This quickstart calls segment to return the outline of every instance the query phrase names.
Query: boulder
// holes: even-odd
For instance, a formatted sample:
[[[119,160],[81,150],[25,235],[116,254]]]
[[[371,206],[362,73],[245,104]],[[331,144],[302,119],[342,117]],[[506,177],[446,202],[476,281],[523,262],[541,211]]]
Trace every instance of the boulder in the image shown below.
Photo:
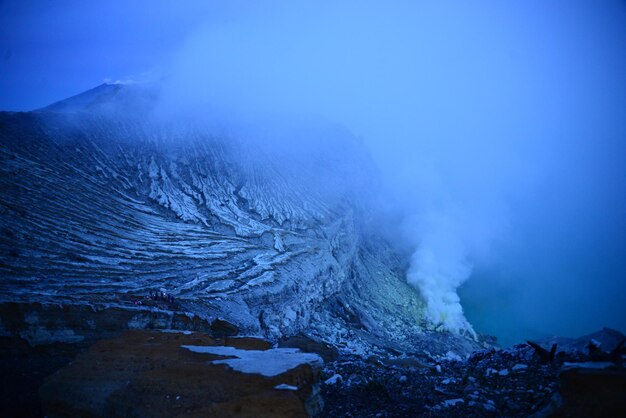
[[[239,328],[235,325],[223,319],[217,318],[212,322],[210,327],[213,334],[216,338],[221,338],[233,336],[239,334]]]
[[[318,354],[326,362],[331,362],[337,360],[339,356],[336,348],[330,345],[314,340],[303,334],[299,334],[280,340],[278,344],[280,347],[297,348],[305,352],[314,353]]]
[[[562,401],[562,407],[553,415],[557,417],[593,417],[626,416],[626,371],[623,367],[611,366],[600,363],[581,363],[576,367],[574,363],[565,368],[560,374],[560,381]]]

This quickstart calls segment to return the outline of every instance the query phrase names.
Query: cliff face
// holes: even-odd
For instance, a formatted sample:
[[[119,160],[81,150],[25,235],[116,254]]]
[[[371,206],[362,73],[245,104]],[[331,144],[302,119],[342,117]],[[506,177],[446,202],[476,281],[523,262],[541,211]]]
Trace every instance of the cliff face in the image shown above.
[[[224,317],[247,333],[274,339],[306,331],[330,342],[352,343],[365,333],[382,341],[406,343],[408,336],[417,336],[429,325],[422,321],[423,301],[404,281],[405,259],[372,228],[376,203],[372,190],[376,174],[360,143],[342,130],[330,126],[290,131],[272,144],[183,123],[162,123],[151,113],[152,93],[138,86],[105,85],[32,113],[0,113],[0,230],[0,294],[5,302],[84,304],[95,306],[127,306],[154,290],[163,290],[175,297],[175,309],[208,318]]]

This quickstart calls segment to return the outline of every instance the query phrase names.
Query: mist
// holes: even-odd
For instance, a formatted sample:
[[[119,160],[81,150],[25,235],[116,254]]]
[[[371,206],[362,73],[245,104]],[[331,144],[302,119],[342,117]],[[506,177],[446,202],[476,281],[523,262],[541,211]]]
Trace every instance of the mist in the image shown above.
[[[28,84],[28,65],[45,66],[45,59],[64,62],[46,74],[52,85],[76,86],[74,93],[104,80],[158,80],[163,85],[158,115],[174,118],[193,116],[237,134],[267,139],[290,120],[324,121],[341,126],[363,141],[380,171],[386,192],[380,209],[401,224],[381,218],[379,229],[395,233],[398,245],[412,248],[407,280],[426,298],[429,319],[443,328],[461,332],[495,334],[504,345],[549,334],[578,335],[605,326],[626,330],[626,215],[626,4],[617,0],[598,3],[577,1],[533,2],[407,2],[301,2],[189,4],[173,11],[170,6],[125,6],[120,2],[95,2],[87,7],[68,2],[54,10],[19,12],[9,1],[2,5],[3,21],[11,20],[12,27],[35,20],[41,22],[41,33],[3,34],[8,50],[18,50],[19,66],[7,51],[2,68],[6,98],[2,106],[17,109],[44,105],[59,89],[47,88],[20,95],[19,88]],[[92,58],[86,71],[73,52],[51,50],[47,58],[28,54],[29,48],[55,27],[71,39],[83,37],[79,47]],[[317,143],[317,156],[339,151],[314,139],[302,139],[288,131],[270,146],[305,152]],[[51,17],[74,12],[68,26],[60,29]],[[108,23],[89,30],[86,36],[80,29],[100,19]],[[114,29],[114,39],[105,38]]]

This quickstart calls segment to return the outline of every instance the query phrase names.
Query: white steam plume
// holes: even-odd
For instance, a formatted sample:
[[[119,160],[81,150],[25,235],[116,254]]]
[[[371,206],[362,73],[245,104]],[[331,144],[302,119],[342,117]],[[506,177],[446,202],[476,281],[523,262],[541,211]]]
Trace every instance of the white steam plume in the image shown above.
[[[472,269],[465,246],[452,219],[440,213],[432,213],[421,219],[421,224],[418,247],[411,257],[411,262],[407,275],[407,279],[409,283],[419,289],[427,305],[427,317],[435,326],[455,332],[467,332],[475,336],[473,329],[464,316],[463,311],[457,291],[458,287],[469,278]]]
[[[208,24],[195,31],[175,58],[165,92],[170,112],[193,113],[217,120],[245,121],[269,115],[312,115],[343,124],[366,142],[399,202],[397,210],[409,218],[402,233],[415,248],[407,279],[426,298],[428,319],[446,329],[473,332],[463,315],[457,291],[474,270],[483,270],[488,263],[498,264],[497,281],[516,280],[530,289],[580,273],[575,269],[554,268],[554,274],[538,268],[554,257],[546,252],[536,255],[536,248],[544,242],[543,230],[553,233],[552,242],[561,244],[561,236],[585,226],[619,240],[624,200],[623,183],[615,177],[623,172],[624,66],[623,49],[616,40],[626,39],[623,29],[612,17],[624,12],[582,2],[479,2],[471,5],[457,2],[281,1],[214,14]],[[544,316],[556,306],[568,306],[567,295],[549,294],[552,303],[536,309],[537,292],[514,296],[526,316]],[[581,289],[595,290],[594,274],[581,278]],[[623,303],[614,298],[612,310],[623,311]],[[568,255],[575,252],[554,244],[554,250]],[[395,229],[390,220],[381,224],[381,229]],[[493,246],[494,238],[502,239],[505,245]],[[538,263],[529,263],[527,255],[538,257]],[[518,233],[502,234],[511,225]],[[600,235],[596,242],[611,243]],[[620,293],[607,291],[604,298]],[[606,289],[615,281],[605,280]]]
[[[199,30],[188,40],[175,63],[172,75],[168,78],[165,96],[172,108],[197,113],[221,120],[250,121],[264,114],[313,114],[344,124],[364,139],[392,187],[399,195],[410,196],[402,208],[394,208],[405,216],[418,219],[403,232],[416,247],[407,276],[408,282],[419,290],[427,304],[428,320],[449,330],[474,332],[463,315],[456,289],[471,275],[468,252],[491,236],[492,225],[481,218],[476,210],[452,211],[450,207],[469,206],[464,191],[468,183],[481,192],[483,200],[501,186],[479,176],[467,175],[479,164],[488,165],[494,170],[507,162],[507,151],[479,154],[471,162],[464,159],[471,147],[484,141],[492,147],[493,132],[485,132],[484,139],[462,135],[461,128],[453,128],[448,119],[467,110],[463,100],[449,106],[450,115],[438,108],[440,98],[450,94],[451,84],[475,83],[477,67],[458,67],[447,62],[452,51],[463,46],[447,40],[448,34],[428,22],[432,16],[450,14],[451,22],[467,10],[434,9],[400,1],[387,8],[370,3],[339,6],[325,3],[322,7],[281,7],[256,16],[245,15],[236,23],[212,24]],[[460,214],[475,229],[458,230]],[[470,63],[472,58],[463,53],[456,58],[462,63]],[[418,169],[408,173],[407,167],[431,167],[436,164],[437,170]],[[491,106],[496,98],[482,98],[481,106]],[[475,124],[473,110],[463,123]],[[468,48],[474,41],[463,41]],[[437,199],[446,194],[443,204]]]

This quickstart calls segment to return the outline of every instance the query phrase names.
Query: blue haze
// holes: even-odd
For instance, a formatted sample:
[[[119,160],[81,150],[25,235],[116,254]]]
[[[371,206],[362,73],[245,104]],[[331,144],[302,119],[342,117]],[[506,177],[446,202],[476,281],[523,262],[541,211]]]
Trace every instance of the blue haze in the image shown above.
[[[198,113],[227,118],[234,124],[269,114],[313,115],[341,123],[365,140],[395,197],[387,209],[405,215],[399,238],[416,248],[416,261],[426,252],[438,255],[430,271],[421,271],[417,262],[412,266],[416,287],[424,286],[420,274],[438,274],[447,285],[434,293],[448,297],[458,287],[467,318],[477,331],[496,334],[504,344],[551,334],[579,335],[606,325],[626,330],[626,46],[626,3],[622,1],[332,2],[183,2],[183,7],[162,1],[4,1],[0,3],[0,109],[30,110],[93,87],[105,80],[164,80],[163,113]]]

